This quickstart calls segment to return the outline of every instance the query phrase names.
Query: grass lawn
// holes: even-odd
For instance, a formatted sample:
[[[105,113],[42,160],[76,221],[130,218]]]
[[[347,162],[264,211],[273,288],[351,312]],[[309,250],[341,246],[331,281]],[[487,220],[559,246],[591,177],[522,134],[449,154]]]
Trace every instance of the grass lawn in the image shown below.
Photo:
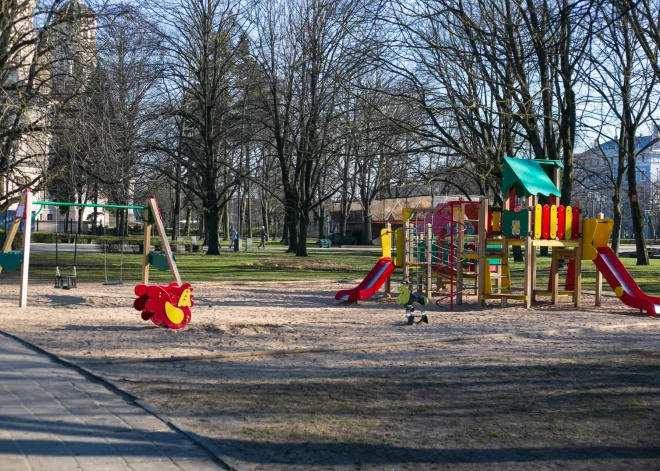
[[[285,253],[283,246],[281,251],[261,251],[235,252],[223,251],[219,256],[185,253],[177,254],[177,264],[183,280],[192,282],[207,281],[285,281],[325,279],[363,279],[380,256],[375,251],[346,251],[310,252],[309,257],[301,258]],[[636,266],[635,258],[621,258],[623,263],[645,293],[660,296],[660,260],[652,259],[650,266]],[[79,253],[77,257],[77,270],[80,282],[101,282],[105,281],[104,264],[104,253]],[[52,282],[55,270],[55,253],[33,253],[31,257],[30,278],[32,282]],[[127,282],[138,282],[141,278],[141,255],[125,253],[124,257],[122,279]],[[107,277],[110,282],[119,280],[121,254],[107,254]],[[538,256],[537,285],[544,288],[547,284],[550,262],[550,258]],[[595,265],[585,260],[583,264],[583,290],[595,289]],[[523,273],[523,262],[514,262],[510,257],[510,264],[513,287],[522,287]],[[73,260],[73,253],[59,253],[59,265],[63,275],[70,272]],[[152,268],[149,279],[153,282],[163,282],[172,280],[169,272],[160,272]],[[0,280],[10,281],[18,279],[19,270],[1,275]],[[393,280],[398,281],[402,275],[400,270],[393,274]],[[561,284],[565,276],[565,270],[559,273]],[[605,291],[610,290],[605,281]]]
[[[262,251],[234,252],[224,251],[218,256],[186,253],[176,254],[177,264],[183,281],[281,281],[350,278],[363,278],[378,260],[379,254],[373,251],[327,252],[313,252],[307,257],[298,257],[284,253],[284,248],[280,251]],[[76,264],[79,282],[103,282],[105,278],[104,271],[104,253],[78,253]],[[30,265],[30,282],[50,282],[54,279],[55,267],[55,253],[32,253]],[[123,257],[123,280],[129,282],[138,282],[141,278],[142,255],[125,253]],[[107,254],[107,281],[118,281],[121,259],[121,254]],[[73,253],[59,253],[59,266],[62,274],[69,274],[73,264]],[[170,271],[160,272],[151,267],[150,274],[150,281],[171,281]],[[0,276],[4,280],[18,280],[19,270]]]

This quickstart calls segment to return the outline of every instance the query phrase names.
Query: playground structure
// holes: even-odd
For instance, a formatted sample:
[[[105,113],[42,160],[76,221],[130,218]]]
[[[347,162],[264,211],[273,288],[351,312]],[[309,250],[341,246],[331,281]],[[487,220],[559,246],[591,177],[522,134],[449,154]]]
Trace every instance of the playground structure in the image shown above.
[[[660,299],[644,294],[608,245],[612,227],[611,219],[583,218],[580,202],[570,206],[559,205],[561,162],[513,159],[505,157],[503,163],[502,206],[492,206],[484,196],[478,201],[456,200],[443,203],[434,208],[407,208],[403,210],[404,227],[394,232],[389,228],[382,230],[383,256],[358,288],[337,292],[336,299],[355,301],[370,297],[386,283],[386,296],[390,295],[389,279],[396,267],[403,270],[402,284],[431,298],[440,306],[462,304],[464,295],[476,295],[479,307],[489,300],[498,300],[504,308],[510,300],[522,301],[526,308],[539,298],[550,298],[551,304],[557,304],[560,297],[569,297],[575,307],[581,306],[582,276],[582,260],[592,260],[597,267],[595,305],[601,305],[603,276],[619,298],[628,306],[642,310],[654,317],[660,310]],[[509,265],[510,248],[518,246],[524,256],[522,286],[512,287]],[[551,267],[547,286],[540,286],[537,277],[537,249],[547,247],[551,256]],[[397,253],[396,260],[391,257],[391,234],[395,234]],[[564,279],[560,281],[560,265],[565,265]]]
[[[194,304],[191,300],[191,288],[189,284],[182,285],[175,259],[168,241],[160,212],[155,197],[149,198],[144,206],[38,201],[33,201],[30,190],[24,190],[13,223],[0,253],[0,271],[10,271],[21,267],[19,302],[19,308],[27,307],[28,291],[28,279],[30,256],[31,222],[33,207],[53,206],[58,207],[96,207],[110,209],[126,209],[141,212],[144,225],[144,232],[142,262],[142,282],[136,289],[136,293],[140,298],[144,295],[152,299],[161,299],[167,302],[149,302],[145,299],[135,303],[135,307],[142,311],[144,320],[150,319],[158,325],[164,324],[171,328],[179,328],[185,326],[190,320],[190,308]],[[150,266],[163,271],[170,271],[175,282],[167,286],[149,287],[149,272]],[[74,267],[72,275],[62,275],[56,266],[56,287],[76,287],[77,274]],[[152,227],[157,229],[163,253],[150,252]],[[21,251],[12,251],[11,248],[21,223],[23,221],[23,246]],[[151,317],[144,313],[151,313]]]

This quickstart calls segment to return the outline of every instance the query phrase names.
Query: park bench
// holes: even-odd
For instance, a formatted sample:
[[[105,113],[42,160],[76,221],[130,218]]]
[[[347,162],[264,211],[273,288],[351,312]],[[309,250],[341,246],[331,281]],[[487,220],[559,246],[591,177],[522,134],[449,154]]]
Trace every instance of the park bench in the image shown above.
[[[330,239],[319,239],[317,242],[320,248],[331,248],[331,243],[332,243]]]

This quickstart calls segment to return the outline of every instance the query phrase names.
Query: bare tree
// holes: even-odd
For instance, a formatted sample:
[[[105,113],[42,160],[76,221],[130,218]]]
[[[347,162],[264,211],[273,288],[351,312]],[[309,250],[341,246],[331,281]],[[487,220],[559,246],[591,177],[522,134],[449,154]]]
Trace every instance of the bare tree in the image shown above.
[[[154,135],[149,148],[169,160],[174,160],[178,165],[164,165],[160,157],[150,161],[161,171],[184,187],[200,201],[205,221],[209,255],[219,255],[218,235],[221,211],[235,192],[235,184],[244,177],[231,159],[235,150],[240,148],[239,118],[234,112],[240,94],[232,73],[236,64],[241,28],[239,22],[239,3],[228,0],[173,0],[150,4],[151,17],[158,19],[154,29],[160,38],[164,57],[165,73],[160,85],[164,104],[157,116],[156,122],[169,122],[167,136]]]
[[[0,11],[0,176],[2,180],[0,191],[0,207],[5,207],[15,199],[26,186],[35,189],[43,184],[43,176],[48,166],[51,138],[58,133],[64,132],[53,118],[57,113],[84,90],[86,64],[79,57],[90,52],[83,48],[92,41],[80,42],[80,38],[93,39],[96,27],[95,19],[105,14],[103,5],[93,5],[94,9],[83,7],[75,0],[53,0],[39,3],[35,0],[9,0],[1,2]],[[65,83],[61,80],[65,77],[70,77]]]
[[[279,161],[289,238],[289,251],[299,256],[307,256],[306,240],[311,211],[335,192],[329,191],[319,199],[321,181],[327,167],[334,162],[335,154],[328,151],[333,129],[337,122],[340,110],[337,102],[339,95],[341,78],[352,75],[360,65],[347,51],[359,29],[363,17],[360,10],[361,2],[354,0],[301,0],[294,2],[278,0],[263,0],[255,6],[252,19],[255,29],[254,52],[259,69],[258,77],[262,84],[259,106],[266,119],[265,124],[271,137],[269,143]]]

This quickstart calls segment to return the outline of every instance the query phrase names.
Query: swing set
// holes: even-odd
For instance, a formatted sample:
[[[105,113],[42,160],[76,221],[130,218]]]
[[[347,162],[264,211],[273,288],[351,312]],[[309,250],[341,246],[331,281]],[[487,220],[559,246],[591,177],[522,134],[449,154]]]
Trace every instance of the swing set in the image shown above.
[[[134,304],[135,308],[141,311],[145,320],[151,319],[156,325],[166,325],[171,328],[179,328],[184,326],[190,321],[190,309],[194,304],[191,293],[193,289],[189,283],[182,284],[174,256],[171,250],[156,200],[153,196],[147,200],[145,206],[41,201],[33,201],[31,191],[26,189],[23,193],[12,225],[0,254],[0,271],[11,271],[21,267],[19,303],[19,308],[27,307],[28,281],[30,254],[31,220],[36,214],[32,216],[32,208],[40,205],[39,213],[44,206],[63,207],[94,207],[108,209],[122,209],[135,210],[144,223],[144,232],[142,262],[142,283],[136,287],[135,291],[138,298]],[[62,275],[60,271],[57,225],[56,218],[56,273],[55,288],[71,289],[77,287],[77,277],[76,264],[78,245],[78,234],[75,239],[73,267],[71,275]],[[150,266],[162,271],[170,271],[175,282],[162,287],[149,287],[149,270]],[[120,283],[108,283],[107,264],[108,241],[104,239],[104,272],[105,284],[122,284],[123,272],[124,238],[121,239],[121,248]],[[11,248],[21,222],[24,222],[23,235],[23,247],[21,251],[12,251]],[[154,226],[157,230],[163,252],[159,253],[151,252],[151,233]],[[157,298],[159,302],[146,305],[147,293]]]

